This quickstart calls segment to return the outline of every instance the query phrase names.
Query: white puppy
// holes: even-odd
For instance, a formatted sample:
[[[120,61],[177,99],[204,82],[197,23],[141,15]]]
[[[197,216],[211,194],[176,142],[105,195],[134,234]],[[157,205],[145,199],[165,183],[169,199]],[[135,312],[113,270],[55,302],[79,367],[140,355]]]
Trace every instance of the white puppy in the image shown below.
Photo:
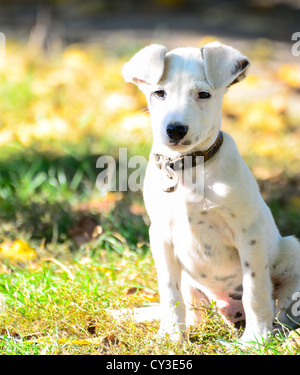
[[[238,152],[235,142],[228,134],[220,131],[222,99],[228,87],[244,78],[249,64],[248,59],[232,47],[215,42],[206,45],[202,48],[177,48],[168,53],[162,45],[150,45],[138,52],[123,68],[123,74],[126,81],[135,83],[146,94],[153,130],[153,146],[144,183],[144,196],[146,208],[151,221],[150,240],[158,276],[161,310],[160,334],[169,334],[172,339],[185,337],[191,317],[198,322],[201,317],[201,303],[208,304],[214,301],[221,314],[231,323],[246,319],[246,327],[242,338],[243,342],[266,338],[278,313],[283,324],[294,325],[285,312],[291,310],[293,294],[300,290],[300,244],[294,237],[281,237],[270,211],[260,195],[257,183]]]

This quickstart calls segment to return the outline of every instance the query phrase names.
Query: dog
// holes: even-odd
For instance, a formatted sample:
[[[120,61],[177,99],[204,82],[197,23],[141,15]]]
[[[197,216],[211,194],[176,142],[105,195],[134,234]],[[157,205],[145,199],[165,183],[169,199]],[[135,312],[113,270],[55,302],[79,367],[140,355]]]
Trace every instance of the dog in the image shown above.
[[[188,338],[189,325],[200,322],[202,309],[213,302],[221,315],[230,323],[245,321],[245,328],[240,343],[263,342],[278,324],[292,328],[298,325],[300,312],[291,316],[292,307],[300,289],[300,244],[294,236],[281,237],[269,208],[261,197],[257,183],[241,156],[232,137],[221,129],[221,110],[223,97],[229,87],[245,78],[250,65],[249,60],[236,49],[217,42],[207,43],[203,48],[176,48],[168,53],[165,46],[153,44],[141,49],[123,67],[122,71],[125,81],[136,84],[146,96],[153,132],[153,144],[144,181],[144,203],[151,222],[149,231],[151,248],[157,272],[161,311],[159,336],[169,335],[172,340]]]

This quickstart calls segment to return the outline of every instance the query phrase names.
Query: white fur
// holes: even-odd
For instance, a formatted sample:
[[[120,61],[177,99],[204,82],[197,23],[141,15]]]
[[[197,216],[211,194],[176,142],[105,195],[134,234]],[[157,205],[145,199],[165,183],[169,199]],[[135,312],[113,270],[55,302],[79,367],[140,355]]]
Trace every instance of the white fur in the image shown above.
[[[241,157],[233,139],[225,132],[223,144],[217,154],[207,161],[201,171],[197,191],[205,193],[196,199],[191,199],[191,188],[183,184],[182,178],[178,175],[179,182],[176,191],[170,193],[162,191],[162,183],[166,178],[164,170],[157,169],[153,154],[158,153],[173,158],[198,150],[206,151],[214,142],[221,128],[221,109],[223,96],[230,84],[237,82],[245,77],[248,61],[241,53],[231,47],[216,42],[207,45],[201,50],[197,48],[180,48],[167,53],[165,47],[153,44],[140,51],[125,65],[123,73],[127,81],[137,83],[147,98],[153,129],[153,144],[144,184],[145,205],[151,221],[150,234],[151,247],[157,270],[162,315],[161,319],[160,334],[168,333],[174,339],[186,336],[187,328],[186,322],[200,305],[200,298],[204,304],[215,301],[219,310],[231,322],[246,318],[246,327],[243,337],[243,341],[265,338],[272,329],[272,323],[277,313],[289,305],[292,294],[300,289],[300,245],[294,237],[281,238],[270,211],[261,197],[256,181]],[[179,122],[188,126],[188,133],[177,145],[172,144],[166,132],[167,124]],[[157,90],[165,90],[166,96],[163,100],[152,94]],[[198,99],[199,91],[209,92],[212,96],[208,99]],[[241,297],[234,292],[241,289],[242,284],[243,290]],[[281,282],[280,287],[274,288],[275,282]],[[199,314],[194,314],[194,319],[199,322]]]

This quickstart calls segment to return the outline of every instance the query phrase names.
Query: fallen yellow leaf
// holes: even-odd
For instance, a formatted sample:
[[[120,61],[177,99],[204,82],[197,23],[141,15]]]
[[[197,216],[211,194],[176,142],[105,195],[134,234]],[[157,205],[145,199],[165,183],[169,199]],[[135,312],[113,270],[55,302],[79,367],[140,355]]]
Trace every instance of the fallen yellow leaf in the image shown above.
[[[37,255],[36,251],[26,242],[22,240],[17,240],[11,243],[4,243],[0,248],[0,256],[11,259],[12,260],[22,261],[26,261],[34,259]]]
[[[299,67],[294,64],[284,64],[279,67],[278,72],[278,77],[284,82],[291,86],[296,88],[300,88],[300,71]]]
[[[62,338],[58,339],[59,344],[60,343],[67,343],[73,345],[98,345],[102,344],[107,346],[108,345],[118,344],[119,340],[117,339],[113,333],[111,335],[107,336],[103,336],[92,338],[77,339],[71,340],[66,338]]]
[[[98,345],[102,342],[103,338],[99,337],[97,337],[95,338],[77,339],[72,340],[64,338],[61,338],[57,341],[60,343],[67,343],[73,345]]]
[[[126,291],[126,296],[136,297],[140,299],[145,299],[151,301],[157,301],[158,297],[157,293],[154,291],[142,288],[134,287],[130,288]]]

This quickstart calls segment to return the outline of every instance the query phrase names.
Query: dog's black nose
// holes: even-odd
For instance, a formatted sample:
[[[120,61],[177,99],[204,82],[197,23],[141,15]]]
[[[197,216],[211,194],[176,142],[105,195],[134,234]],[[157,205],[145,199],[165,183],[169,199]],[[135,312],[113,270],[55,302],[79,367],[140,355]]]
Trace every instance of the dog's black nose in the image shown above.
[[[169,137],[172,141],[178,141],[184,138],[184,137],[187,133],[188,129],[188,126],[184,125],[180,124],[182,123],[175,123],[177,122],[167,125],[166,131]]]

